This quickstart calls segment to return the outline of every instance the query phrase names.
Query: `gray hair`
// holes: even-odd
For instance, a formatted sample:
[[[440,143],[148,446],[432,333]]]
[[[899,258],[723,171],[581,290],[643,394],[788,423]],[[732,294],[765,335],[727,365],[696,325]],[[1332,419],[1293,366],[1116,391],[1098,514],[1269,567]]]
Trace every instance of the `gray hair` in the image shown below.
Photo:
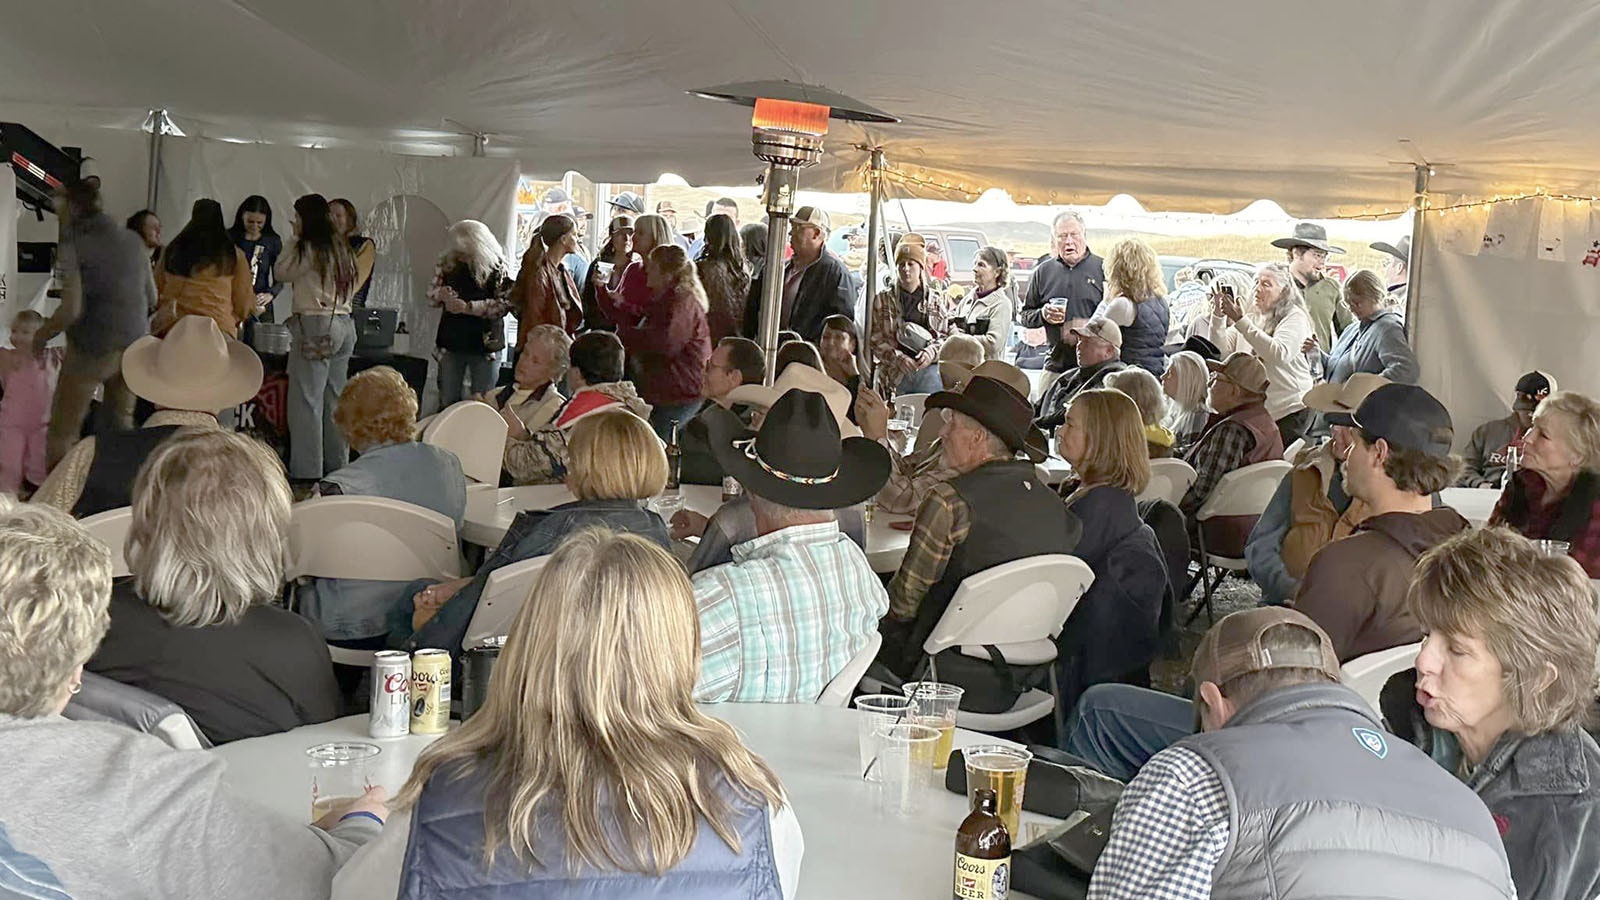
[[[552,368],[558,382],[570,366],[571,337],[559,326],[546,323],[534,327],[528,334],[528,343],[540,343],[549,350],[553,363]]]
[[[53,714],[64,699],[68,681],[75,670],[89,659],[101,641],[109,625],[108,605],[113,574],[109,550],[66,514],[45,505],[14,505],[9,496],[0,495],[0,713],[27,718]]]
[[[831,521],[835,521],[835,513],[830,510],[803,509],[786,506],[751,493],[749,494],[752,511],[758,513],[764,520],[777,524],[781,527]]]
[[[1053,218],[1051,228],[1053,233],[1064,220],[1074,220],[1081,226],[1086,228],[1086,224],[1083,217],[1079,212],[1068,209],[1059,213]]]
[[[987,440],[988,453],[992,457],[1007,459],[1013,458],[1017,455],[1008,444],[981,422],[974,418],[951,408],[950,413],[952,417],[959,417],[984,434]]]
[[[1552,414],[1559,414],[1563,419],[1566,441],[1572,450],[1580,459],[1580,469],[1600,470],[1600,403],[1585,395],[1571,391],[1560,391],[1541,400],[1533,415],[1534,421],[1540,421]]]
[[[1159,425],[1163,418],[1166,406],[1166,398],[1159,381],[1144,368],[1132,367],[1108,374],[1104,381],[1105,387],[1119,391],[1132,399],[1137,407],[1144,425]]]
[[[479,221],[467,219],[456,222],[447,229],[446,247],[439,259],[440,270],[448,271],[454,263],[460,262],[470,269],[475,281],[481,285],[487,284],[494,273],[506,271],[508,267],[500,244],[488,227]]]
[[[291,497],[281,461],[264,444],[242,435],[212,430],[179,431],[161,444],[140,469],[133,488],[132,520],[125,552],[139,595],[173,625],[199,627],[236,623],[253,604],[271,601],[282,589]]]
[[[1263,331],[1270,335],[1275,333],[1277,326],[1295,309],[1306,310],[1303,295],[1286,263],[1277,262],[1264,265],[1259,269],[1257,275],[1270,271],[1275,275],[1282,286],[1278,299],[1265,314],[1254,313],[1253,316]]]
[[[1187,412],[1204,406],[1207,398],[1209,371],[1204,358],[1194,351],[1180,351],[1168,360],[1167,371],[1173,374],[1176,381],[1173,402],[1180,411]]]

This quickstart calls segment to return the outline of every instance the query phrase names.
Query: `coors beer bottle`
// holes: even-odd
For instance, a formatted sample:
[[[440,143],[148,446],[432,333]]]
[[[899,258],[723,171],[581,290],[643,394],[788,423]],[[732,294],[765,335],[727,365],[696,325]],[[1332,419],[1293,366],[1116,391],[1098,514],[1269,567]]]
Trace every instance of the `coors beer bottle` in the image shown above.
[[[1011,839],[1003,820],[997,814],[997,795],[991,788],[977,788],[974,793],[974,809],[959,827],[956,835],[952,900],[1007,900],[1009,893]]]

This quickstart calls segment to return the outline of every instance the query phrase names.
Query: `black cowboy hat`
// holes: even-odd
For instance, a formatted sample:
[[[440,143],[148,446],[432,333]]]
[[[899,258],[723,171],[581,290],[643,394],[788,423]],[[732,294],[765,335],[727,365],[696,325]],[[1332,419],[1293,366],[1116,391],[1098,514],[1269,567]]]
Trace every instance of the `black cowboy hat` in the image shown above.
[[[823,395],[793,388],[782,395],[770,408],[758,432],[741,427],[733,417],[718,417],[708,421],[708,434],[713,453],[722,468],[752,494],[780,505],[801,509],[839,509],[857,504],[875,495],[886,482],[892,469],[887,449],[875,442],[861,437],[841,438],[839,426]]]
[[[1284,249],[1290,249],[1296,247],[1311,247],[1325,252],[1343,254],[1345,249],[1328,244],[1326,230],[1323,226],[1307,222],[1300,222],[1295,225],[1291,237],[1277,239],[1271,242],[1272,246]]]
[[[1211,341],[1203,336],[1197,335],[1191,335],[1184,343],[1181,350],[1194,352],[1207,361],[1220,361],[1222,357],[1220,349]]]
[[[985,376],[976,375],[968,379],[960,392],[942,391],[931,394],[925,402],[925,409],[948,408],[960,412],[977,421],[1014,451],[1024,451],[1032,462],[1042,462],[1048,455],[1048,444],[1043,434],[1032,424],[1033,412],[1025,396],[1004,382]]]

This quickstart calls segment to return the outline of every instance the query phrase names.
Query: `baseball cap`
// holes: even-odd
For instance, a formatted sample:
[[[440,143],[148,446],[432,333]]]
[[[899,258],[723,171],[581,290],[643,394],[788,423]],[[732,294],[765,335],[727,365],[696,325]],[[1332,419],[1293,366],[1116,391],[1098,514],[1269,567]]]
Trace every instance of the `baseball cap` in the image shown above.
[[[547,191],[544,195],[541,202],[545,205],[552,205],[571,202],[571,197],[565,190],[559,187],[555,187]]]
[[[1203,637],[1193,656],[1191,675],[1196,683],[1209,682],[1220,686],[1244,675],[1275,669],[1296,668],[1319,670],[1335,682],[1340,678],[1340,664],[1330,638],[1315,622],[1303,613],[1288,607],[1267,606],[1235,612],[1218,621]],[[1263,637],[1268,630],[1281,626],[1293,626],[1313,632],[1318,638],[1317,649],[1274,649],[1264,646]]]
[[[1270,383],[1264,364],[1257,356],[1241,351],[1236,351],[1220,362],[1212,360],[1207,361],[1208,368],[1238,387],[1256,394],[1265,394]]]
[[[656,214],[671,213],[676,213],[677,211],[674,204],[668,200],[662,200],[656,204]]]
[[[1551,376],[1535,369],[1523,375],[1516,382],[1515,391],[1520,394],[1525,394],[1536,397],[1542,397],[1558,390],[1556,380]]]
[[[1352,415],[1366,397],[1378,388],[1390,383],[1388,379],[1372,373],[1360,372],[1352,375],[1342,384],[1324,382],[1315,386],[1304,395],[1303,401],[1308,408],[1324,414],[1326,420],[1330,425],[1353,426]]]
[[[1122,336],[1120,327],[1113,321],[1103,316],[1094,316],[1082,324],[1071,329],[1073,333],[1083,336],[1099,338],[1109,343],[1120,352],[1122,345]]]
[[[1435,457],[1449,456],[1454,440],[1453,424],[1446,407],[1424,389],[1416,385],[1388,384],[1374,390],[1358,407],[1353,417],[1353,423],[1375,439],[1385,439],[1391,446],[1416,450]]]
[[[799,208],[791,221],[795,223],[807,224],[818,228],[825,232],[830,231],[830,221],[827,213],[819,207],[813,206],[804,206]]]

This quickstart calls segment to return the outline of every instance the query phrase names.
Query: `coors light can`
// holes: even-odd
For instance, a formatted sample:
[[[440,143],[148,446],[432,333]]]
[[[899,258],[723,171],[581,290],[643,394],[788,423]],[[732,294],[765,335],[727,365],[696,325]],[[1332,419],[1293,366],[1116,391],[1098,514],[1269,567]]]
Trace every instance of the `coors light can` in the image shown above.
[[[414,734],[442,734],[448,730],[451,707],[451,656],[444,649],[420,649],[413,654],[412,665],[410,732]]]
[[[382,651],[375,654],[371,675],[371,687],[369,717],[369,733],[373,738],[386,739],[406,736],[410,729],[410,704],[411,658],[405,651]]]

